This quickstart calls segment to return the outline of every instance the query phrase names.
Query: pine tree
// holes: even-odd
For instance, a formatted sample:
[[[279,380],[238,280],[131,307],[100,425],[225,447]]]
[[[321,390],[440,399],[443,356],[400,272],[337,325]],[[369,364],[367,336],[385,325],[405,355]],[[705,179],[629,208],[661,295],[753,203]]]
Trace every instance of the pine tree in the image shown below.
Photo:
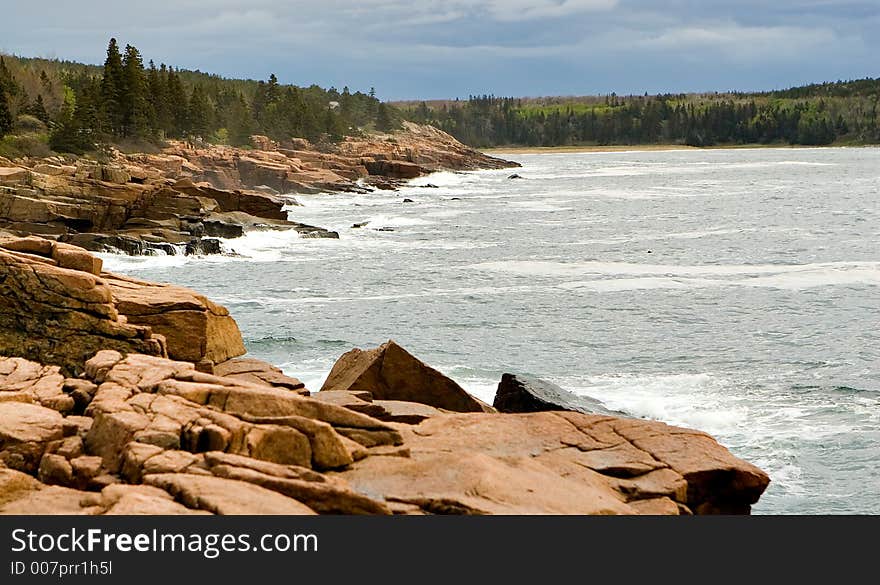
[[[230,144],[236,146],[248,145],[250,142],[250,136],[254,134],[255,130],[255,123],[250,110],[243,96],[239,95],[230,105],[229,115],[227,126]]]
[[[336,114],[333,110],[327,108],[324,114],[323,129],[331,141],[338,142],[342,139],[344,132],[341,121],[340,116]]]
[[[192,135],[206,140],[211,130],[211,117],[210,104],[201,85],[196,85],[193,89],[189,102],[188,116],[189,126],[188,131]]]
[[[7,65],[4,57],[0,54],[0,87],[3,88],[7,95],[14,93],[13,91],[14,79]]]
[[[299,89],[294,87],[289,87],[285,93],[280,105],[283,113],[287,121],[287,135],[283,138],[298,137],[306,137],[313,136],[316,130],[310,122],[306,120],[307,116],[308,108]]]
[[[138,50],[130,45],[126,45],[125,54],[122,64],[123,69],[121,98],[122,122],[122,136],[145,137],[149,131],[149,122],[152,115],[148,112],[149,106],[147,99],[147,87],[142,58]]]
[[[280,100],[280,91],[278,82],[277,78],[274,73],[270,74],[270,75],[266,89],[267,101],[269,104],[276,103]]]
[[[47,93],[51,91],[52,87],[52,82],[45,70],[42,70],[40,76],[41,85],[43,89]]]
[[[0,82],[0,138],[12,129],[13,123],[12,117],[8,105],[5,85]]]
[[[3,91],[5,96],[3,104],[11,117],[16,98],[22,93],[14,77],[8,67],[3,56],[0,54],[0,91]]]
[[[94,134],[92,129],[96,123],[95,111],[99,107],[92,103],[87,91],[81,95],[79,100],[75,99],[72,93],[67,94],[49,136],[49,145],[54,151],[81,154],[94,148]],[[100,90],[96,88],[95,93],[100,100]]]
[[[42,94],[38,94],[36,100],[28,108],[28,113],[45,123],[49,122],[50,118],[45,108],[44,102]]]
[[[394,127],[386,104],[381,102],[377,106],[376,121],[376,128],[382,132],[389,132]]]
[[[124,83],[124,75],[122,57],[116,39],[112,37],[108,46],[101,87],[101,104],[104,114],[103,116],[108,126],[106,130],[113,135],[122,135],[125,117],[125,112],[123,103]]]
[[[182,137],[189,131],[189,100],[178,75],[173,69],[169,69],[167,83],[166,95],[170,114],[171,125],[169,134],[173,137]]]
[[[164,64],[161,67],[161,71],[157,69],[152,59],[150,62],[146,80],[148,100],[152,117],[150,125],[156,135],[161,136],[170,133],[171,127],[171,113],[168,105],[167,90],[167,71]]]

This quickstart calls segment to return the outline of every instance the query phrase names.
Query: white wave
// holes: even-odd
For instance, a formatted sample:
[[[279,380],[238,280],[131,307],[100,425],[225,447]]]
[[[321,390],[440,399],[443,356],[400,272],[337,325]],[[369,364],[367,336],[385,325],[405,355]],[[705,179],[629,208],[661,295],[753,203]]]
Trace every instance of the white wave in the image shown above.
[[[103,260],[103,269],[110,272],[116,272],[123,273],[162,268],[180,267],[193,260],[194,257],[188,257],[184,255],[170,255],[160,254],[153,256],[131,256],[119,253],[96,253],[94,254]]]
[[[119,254],[98,254],[104,261],[104,268],[110,271],[127,272],[163,268],[182,267],[193,262],[214,264],[246,261],[267,262],[284,261],[295,262],[314,261],[318,258],[292,254],[289,252],[298,245],[320,241],[337,241],[335,240],[319,240],[302,238],[296,230],[260,230],[248,232],[240,238],[219,238],[225,253],[202,256],[169,255],[141,256],[130,256]]]
[[[296,206],[285,206],[283,210],[288,211],[288,216],[295,221],[296,216],[315,212],[326,213],[331,211],[355,207],[379,207],[399,200],[399,194],[392,192],[380,191],[368,194],[332,194],[298,195],[297,199],[300,205]]]
[[[426,176],[416,178],[409,181],[408,186],[418,187],[422,187],[426,185],[435,185],[438,187],[454,187],[465,183],[472,182],[479,179],[475,175],[444,171],[430,174]]]
[[[827,286],[866,285],[880,286],[880,268],[868,266],[856,266],[854,267],[835,267],[800,271],[740,280],[733,283],[741,286],[760,287],[796,290]]]
[[[488,404],[492,405],[497,390],[498,384],[497,380],[493,381],[474,377],[466,377],[456,380],[462,388],[471,395]]]
[[[839,166],[835,163],[829,163],[808,161],[786,160],[780,161],[745,162],[737,163],[723,163],[719,165],[729,169],[750,169],[773,168],[779,166],[801,166],[814,167]]]
[[[644,240],[660,241],[670,239],[699,239],[719,235],[740,234],[758,231],[756,229],[748,228],[717,228],[719,229],[702,230],[648,235],[644,237]]]
[[[296,230],[267,230],[263,231],[252,231],[239,238],[229,239],[220,239],[226,249],[247,259],[262,262],[267,262],[292,259],[286,252],[291,247],[304,240]]]
[[[880,268],[880,262],[839,262],[787,265],[783,264],[729,265],[669,265],[594,261],[576,262],[536,261],[511,261],[488,262],[471,265],[472,269],[532,276],[565,277],[594,274],[600,275],[649,276],[684,277],[693,276],[715,276],[774,275],[793,273],[813,273],[820,272],[844,274],[849,271],[856,271],[873,277]]]
[[[639,278],[611,278],[581,281],[574,281],[562,283],[556,286],[564,290],[589,290],[599,292],[613,292],[639,290],[670,289],[689,289],[733,286],[798,290],[828,286],[838,286],[861,285],[880,286],[880,270],[873,268],[857,268],[846,270],[831,269],[821,270],[812,270],[774,275],[731,280],[718,279],[645,277]]]
[[[692,374],[670,374],[652,375],[614,374],[587,378],[587,385],[566,387],[574,393],[598,399],[611,409],[620,410],[635,416],[659,420],[673,425],[699,429],[713,433],[729,433],[737,430],[749,413],[749,409],[740,404],[722,399],[729,395],[730,381],[710,373]]]
[[[729,378],[709,372],[693,374],[667,374],[643,375],[626,373],[601,375],[562,385],[576,393],[599,399],[607,406],[635,416],[657,420],[673,425],[697,429],[711,434],[723,444],[766,470],[777,488],[796,495],[805,489],[804,474],[790,445],[832,442],[855,431],[847,420],[826,416],[830,408],[848,411],[864,421],[869,420],[854,407],[854,401],[848,396],[833,398],[824,393],[808,395],[794,392],[783,384],[760,386],[744,386]],[[870,409],[875,413],[880,400],[872,399]],[[868,423],[865,428],[876,428]],[[785,379],[785,371],[779,376]],[[768,445],[774,446],[768,453]]]
[[[320,390],[327,378],[332,367],[336,359],[329,358],[312,359],[299,362],[286,362],[278,365],[284,374],[299,379],[309,391],[316,392]]]
[[[616,278],[566,282],[557,286],[564,290],[588,290],[598,292],[615,292],[641,290],[674,289],[689,289],[719,286],[727,284],[723,281],[702,279],[680,279],[652,277],[644,278]]]

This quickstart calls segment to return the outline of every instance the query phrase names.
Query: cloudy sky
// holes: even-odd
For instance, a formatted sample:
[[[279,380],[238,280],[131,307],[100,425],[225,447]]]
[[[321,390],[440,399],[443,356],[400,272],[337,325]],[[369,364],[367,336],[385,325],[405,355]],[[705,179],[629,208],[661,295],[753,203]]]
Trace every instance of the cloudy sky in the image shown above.
[[[528,96],[782,88],[807,82],[880,76],[880,0],[844,1],[822,0],[283,0],[160,0],[124,2],[119,0],[0,0],[0,51],[22,55],[66,58],[93,63],[102,63],[108,37],[137,46],[148,59],[229,76],[263,78],[274,71],[282,82],[368,89],[373,85],[383,99],[424,99],[486,94]]]

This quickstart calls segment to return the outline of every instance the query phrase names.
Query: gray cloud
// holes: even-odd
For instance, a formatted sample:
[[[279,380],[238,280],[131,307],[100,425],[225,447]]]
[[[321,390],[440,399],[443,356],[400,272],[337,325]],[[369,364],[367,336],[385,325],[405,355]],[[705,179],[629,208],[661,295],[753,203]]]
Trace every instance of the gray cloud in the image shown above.
[[[275,0],[162,0],[127,4],[109,0],[79,0],[75,2],[12,2],[2,10],[0,50],[30,55],[55,56],[100,63],[109,35],[138,46],[148,59],[234,76],[262,78],[275,71],[283,81],[378,89],[381,96],[392,98],[463,97],[470,93],[537,95],[607,92],[672,91],[775,88],[808,81],[880,75],[874,58],[880,45],[876,31],[880,21],[880,2],[872,1],[775,0],[671,0],[663,3],[645,0],[305,0],[295,2]]]

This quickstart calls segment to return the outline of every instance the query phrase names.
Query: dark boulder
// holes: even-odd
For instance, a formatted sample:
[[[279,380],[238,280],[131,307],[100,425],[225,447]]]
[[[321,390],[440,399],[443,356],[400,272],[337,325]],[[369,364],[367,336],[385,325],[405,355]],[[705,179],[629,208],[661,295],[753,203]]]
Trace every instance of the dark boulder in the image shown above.
[[[499,412],[512,413],[521,413],[547,411],[574,411],[589,414],[598,414],[620,416],[624,413],[606,408],[601,402],[593,398],[577,395],[554,384],[528,375],[504,373],[499,383],[493,405]]]
[[[202,222],[204,227],[204,235],[221,238],[237,238],[244,236],[244,229],[242,225],[216,220],[206,220]]]
[[[200,239],[195,239],[186,244],[185,253],[187,256],[194,255],[204,255],[219,254],[223,253],[223,249],[219,240],[215,238],[198,238]]]

